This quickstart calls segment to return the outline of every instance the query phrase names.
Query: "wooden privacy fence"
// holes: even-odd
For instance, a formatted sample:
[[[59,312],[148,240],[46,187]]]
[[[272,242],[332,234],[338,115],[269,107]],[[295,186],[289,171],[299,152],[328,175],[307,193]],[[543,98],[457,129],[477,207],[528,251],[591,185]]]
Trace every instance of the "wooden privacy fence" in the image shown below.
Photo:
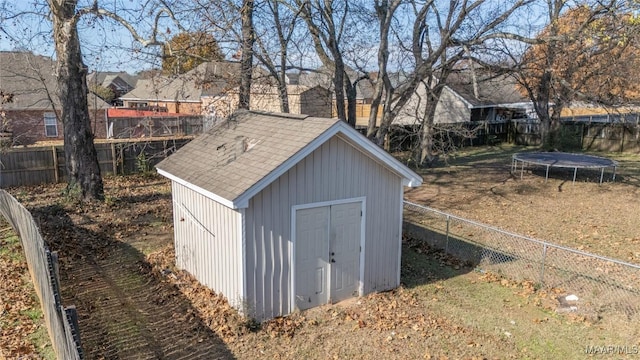
[[[40,301],[43,311],[46,325],[53,347],[58,359],[83,359],[83,354],[80,343],[76,309],[72,306],[64,307],[61,302],[58,272],[57,254],[49,251],[30,213],[14,198],[4,190],[0,190],[0,212],[15,231],[19,234],[33,284]]]
[[[66,180],[66,171],[64,151],[63,145],[43,147],[13,148],[5,150],[0,153],[0,188],[61,182]],[[115,142],[95,143],[101,174],[107,174],[122,175],[150,171],[161,160],[165,158],[190,141],[193,137],[182,137],[168,139],[124,140]]]

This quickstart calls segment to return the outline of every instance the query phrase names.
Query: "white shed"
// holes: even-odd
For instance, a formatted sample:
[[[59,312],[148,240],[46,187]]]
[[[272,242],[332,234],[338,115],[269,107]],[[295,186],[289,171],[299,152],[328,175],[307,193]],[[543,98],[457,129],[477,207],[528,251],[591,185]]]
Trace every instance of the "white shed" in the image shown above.
[[[376,291],[393,289],[400,284],[401,239],[403,186],[419,186],[423,179],[341,120],[294,115],[238,111],[227,120],[197,138],[157,165],[158,172],[172,180],[176,266],[194,275],[201,283],[226,296],[231,304],[249,316],[262,320]]]

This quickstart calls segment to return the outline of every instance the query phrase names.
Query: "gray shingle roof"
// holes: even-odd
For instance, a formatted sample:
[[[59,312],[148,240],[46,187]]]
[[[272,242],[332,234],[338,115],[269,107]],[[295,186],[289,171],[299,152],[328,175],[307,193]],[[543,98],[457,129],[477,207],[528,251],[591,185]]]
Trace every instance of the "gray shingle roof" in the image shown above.
[[[87,81],[90,85],[96,83],[102,86],[107,87],[115,81],[119,81],[123,82],[130,88],[134,88],[138,79],[137,76],[129,74],[126,72],[97,72],[93,71],[87,75]]]
[[[38,56],[28,52],[0,52],[0,87],[4,91],[14,94],[13,103],[5,104],[4,108],[8,110],[19,109],[49,109],[53,107],[46,90],[55,98],[56,82],[54,75],[54,62],[49,58],[42,56]]]
[[[52,110],[54,105],[60,110],[60,103],[56,94],[57,82],[55,75],[55,62],[50,58],[27,52],[17,52],[1,51],[0,56],[0,90],[14,94],[13,102],[4,105],[4,110]],[[110,106],[102,100],[91,93],[88,96],[88,108],[106,109]]]
[[[265,177],[339,121],[338,119],[316,118],[283,114],[272,114],[244,111],[238,111],[227,120],[198,137],[171,156],[159,163],[156,168],[230,201],[234,201],[252,186]]]
[[[462,71],[450,75],[446,82],[449,87],[462,97],[474,107],[478,107],[526,102],[530,101],[528,98],[520,93],[517,88],[517,83],[513,76],[488,74],[478,71],[477,76],[477,94],[474,92],[473,79],[470,71]]]
[[[139,79],[135,88],[120,98],[124,99],[156,100],[165,101],[192,101],[199,102],[202,96],[215,96],[226,90],[239,84],[240,65],[236,62],[220,61],[222,62],[208,62],[201,64],[187,73],[176,76],[169,77],[165,76],[157,76],[147,79]]]
[[[148,79],[139,79],[135,88],[120,98],[125,99],[156,100],[161,101],[200,101],[201,90],[196,87],[194,82],[187,78],[171,78],[161,76]]]

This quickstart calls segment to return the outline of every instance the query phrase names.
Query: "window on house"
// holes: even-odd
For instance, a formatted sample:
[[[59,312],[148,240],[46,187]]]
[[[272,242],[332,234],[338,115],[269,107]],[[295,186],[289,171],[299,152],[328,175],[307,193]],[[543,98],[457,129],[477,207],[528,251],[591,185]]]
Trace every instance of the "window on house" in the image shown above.
[[[44,114],[45,136],[48,137],[58,137],[57,119],[55,113],[46,113]]]
[[[148,103],[146,102],[129,102],[129,106],[130,108],[139,109],[143,109],[148,107]]]

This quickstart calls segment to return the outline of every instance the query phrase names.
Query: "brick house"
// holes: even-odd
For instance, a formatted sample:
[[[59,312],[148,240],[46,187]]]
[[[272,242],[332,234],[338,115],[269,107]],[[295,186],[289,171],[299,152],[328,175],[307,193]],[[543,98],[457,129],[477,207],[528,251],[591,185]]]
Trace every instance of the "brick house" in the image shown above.
[[[151,78],[138,80],[136,88],[119,98],[124,108],[178,115],[200,115],[214,119],[224,119],[237,109],[239,100],[240,63],[231,61],[205,62],[186,73],[176,76],[156,76]],[[289,84],[287,88],[291,113],[322,117],[331,117],[331,91],[316,85],[308,86]],[[250,107],[253,110],[280,112],[280,101],[275,82],[263,68],[254,68]]]
[[[13,101],[3,105],[4,119],[3,130],[12,133],[12,145],[29,145],[40,141],[63,140],[63,127],[60,117],[61,104],[56,94],[55,62],[50,58],[27,52],[14,52],[2,51],[0,55],[0,88],[3,92],[13,94]],[[90,93],[88,99],[90,117],[93,131],[96,138],[106,138],[106,109],[110,106],[99,98]]]

